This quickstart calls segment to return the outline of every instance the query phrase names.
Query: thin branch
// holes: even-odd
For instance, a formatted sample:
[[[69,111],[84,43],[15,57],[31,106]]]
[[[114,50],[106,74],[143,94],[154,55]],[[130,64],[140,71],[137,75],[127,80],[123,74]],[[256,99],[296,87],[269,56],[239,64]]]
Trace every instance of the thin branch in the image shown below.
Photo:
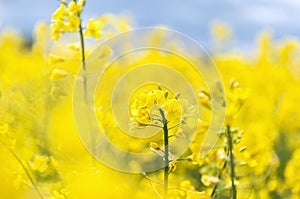
[[[24,170],[26,175],[33,186],[33,187],[41,199],[44,199],[44,197],[38,188],[37,185],[31,176],[29,172],[26,167],[22,161],[19,157],[13,150],[9,149],[10,152],[16,159],[21,166],[23,170]]]
[[[232,195],[232,199],[236,199],[237,197],[237,195],[235,183],[234,180],[235,182],[235,166],[233,152],[233,142],[231,133],[230,128],[231,127],[227,126],[227,131],[226,129],[228,139],[228,143],[229,157],[231,173],[230,177],[231,179],[231,184],[232,188],[231,189]]]
[[[161,109],[159,109],[160,113],[162,117],[162,122],[164,126],[163,125],[164,135],[164,147],[165,151],[164,156],[165,165],[164,170],[164,199],[167,199],[168,195],[168,185],[169,167],[169,157],[168,134],[168,127],[167,123],[168,123],[166,118],[165,115],[164,111]]]
[[[175,128],[181,124],[183,123],[180,122],[174,125],[167,129],[170,130],[172,129]]]
[[[225,159],[219,171],[218,172],[217,178],[220,179],[221,179],[221,176],[223,171],[226,167],[227,165],[227,161],[228,163],[227,159]],[[213,189],[211,194],[211,198],[214,198],[217,191],[218,183],[216,183],[213,187]],[[227,153],[227,158],[229,154],[230,153]]]

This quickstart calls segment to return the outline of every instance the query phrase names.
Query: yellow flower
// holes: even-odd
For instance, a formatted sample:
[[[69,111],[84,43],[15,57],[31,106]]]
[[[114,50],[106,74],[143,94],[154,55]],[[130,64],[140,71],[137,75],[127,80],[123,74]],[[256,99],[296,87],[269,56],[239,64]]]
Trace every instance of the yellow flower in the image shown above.
[[[31,162],[29,164],[31,169],[34,171],[45,172],[48,167],[49,157],[44,155],[35,155],[35,156]]]
[[[56,40],[59,38],[60,34],[64,34],[63,33],[68,31],[69,30],[69,26],[66,25],[64,21],[59,21],[61,20],[57,21],[56,23],[51,24],[51,26],[52,32],[51,37]]]
[[[127,19],[123,17],[123,18],[117,21],[116,25],[117,27],[120,31],[121,32],[125,32],[130,30],[131,28],[129,24],[128,19]]]
[[[50,66],[61,62],[64,62],[66,60],[64,58],[56,56],[52,54],[50,54],[48,61],[48,63]]]
[[[75,51],[79,51],[80,49],[80,47],[79,42],[74,43],[68,44],[68,48],[71,50]]]
[[[9,125],[7,123],[3,123],[5,124],[0,125],[0,135],[2,135],[6,134],[9,130]]]
[[[219,182],[219,178],[213,176],[203,175],[201,177],[201,182],[206,186],[210,186],[215,184]]]
[[[180,187],[181,187],[185,190],[190,190],[191,191],[195,190],[195,188],[191,183],[189,180],[184,180],[180,183]]]
[[[100,57],[107,57],[111,56],[112,52],[111,48],[109,46],[105,45],[101,48],[101,53]]]
[[[54,157],[52,156],[50,156],[49,162],[49,166],[50,165],[52,166],[50,167],[57,168],[58,164],[58,163]]]
[[[52,21],[63,21],[65,16],[67,15],[67,13],[66,8],[64,4],[60,4],[62,5],[58,8],[56,10],[53,14],[52,17]]]
[[[201,104],[206,107],[206,108],[211,109],[210,98],[210,96],[205,92],[201,91],[200,93],[199,91],[198,97],[200,104]]]
[[[138,111],[134,118],[132,119],[134,123],[135,122],[140,126],[144,126],[150,124],[151,120],[150,116],[150,112],[149,109],[146,109],[140,108],[136,110]]]
[[[77,16],[73,15],[69,15],[67,18],[68,23],[67,24],[68,29],[72,32],[73,32],[73,33],[77,31],[80,24],[80,18]]]
[[[232,31],[229,25],[225,23],[221,22],[215,22],[217,23],[213,23],[212,28],[212,34],[215,39],[219,42],[223,42],[227,40],[231,37],[232,33]]]
[[[73,1],[71,1],[68,5],[68,12],[71,14],[75,15],[81,13],[82,9],[79,3],[77,3]],[[84,2],[80,2],[81,4]]]
[[[53,96],[66,96],[67,95],[66,92],[65,92],[62,90],[54,86],[52,86],[50,90],[50,95]]]
[[[180,119],[181,115],[181,106],[178,100],[174,99],[169,99],[171,100],[167,100],[163,107],[165,112],[166,112],[166,117],[168,121],[178,121],[176,120]]]
[[[53,190],[53,197],[52,195],[51,199],[65,199],[65,196],[63,194],[56,190]]]
[[[165,101],[165,99],[164,92],[161,90],[154,90],[150,91],[147,95],[148,100],[147,98],[147,100],[148,106],[152,106],[156,104],[158,105],[162,105]]]
[[[16,144],[16,139],[11,138],[10,140],[9,138],[9,143],[8,144],[10,145],[8,145],[10,149],[14,150],[13,149],[15,148]]]
[[[66,71],[58,69],[54,69],[52,73],[51,72],[50,80],[53,80],[51,81],[59,79],[66,77],[69,73]]]
[[[101,30],[103,26],[102,22],[99,20],[90,19],[87,25],[87,28],[85,32],[84,33],[85,37],[89,38],[89,37],[93,36],[96,39],[100,38],[102,35]]]
[[[102,14],[104,15],[100,16],[99,20],[103,22],[101,23],[109,23],[112,19],[112,15],[110,14]]]
[[[186,199],[210,199],[211,197],[204,192],[206,191],[197,192],[199,191],[187,191],[186,195]]]

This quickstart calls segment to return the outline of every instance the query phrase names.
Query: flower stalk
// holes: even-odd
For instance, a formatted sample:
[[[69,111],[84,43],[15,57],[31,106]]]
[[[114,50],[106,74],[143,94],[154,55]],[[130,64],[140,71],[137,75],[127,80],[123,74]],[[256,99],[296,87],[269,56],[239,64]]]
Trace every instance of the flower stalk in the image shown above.
[[[86,107],[87,110],[90,110],[88,109],[89,105],[88,96],[87,79],[87,70],[86,65],[85,48],[84,36],[83,32],[82,21],[80,12],[79,11],[77,15],[79,19],[80,20],[78,28],[80,39],[81,57],[82,67],[83,73],[82,77],[83,79],[83,84],[84,100]],[[93,132],[93,130],[91,130],[92,149],[93,153],[95,152],[95,140]],[[76,3],[78,1],[74,0],[72,0]],[[90,124],[90,125],[92,129],[92,124]],[[90,119],[89,121],[91,121]]]
[[[237,193],[235,183],[235,167],[233,151],[233,142],[230,127],[228,124],[226,130],[228,142],[229,157],[230,165],[231,175],[230,173],[231,183],[231,189],[232,199],[236,199],[237,197]]]
[[[80,15],[79,13],[78,16],[80,19],[79,30],[80,38],[81,54],[81,58],[83,73],[83,77],[84,93],[84,97],[86,104],[88,103],[87,94],[87,73],[86,64],[85,51],[85,47],[83,31]]]
[[[221,176],[224,169],[226,168],[228,160],[227,162],[226,158],[222,165],[218,173],[217,178],[220,179],[221,179]],[[214,199],[216,196],[218,185],[218,183],[216,183],[213,187],[213,189],[211,193],[211,198]],[[227,152],[227,158],[229,154]]]
[[[164,191],[163,198],[166,199],[167,199],[168,195],[168,185],[169,167],[169,147],[168,138],[169,140],[168,132],[167,119],[166,119],[164,111],[161,109],[159,109],[160,113],[162,117],[163,128],[164,136],[164,151],[165,149],[164,158],[165,163],[164,172]]]
[[[10,148],[10,152],[15,158],[21,166],[25,173],[32,185],[34,189],[38,195],[41,199],[44,199],[44,197],[40,190],[39,189],[37,185],[32,177],[24,164],[17,154],[12,150]]]

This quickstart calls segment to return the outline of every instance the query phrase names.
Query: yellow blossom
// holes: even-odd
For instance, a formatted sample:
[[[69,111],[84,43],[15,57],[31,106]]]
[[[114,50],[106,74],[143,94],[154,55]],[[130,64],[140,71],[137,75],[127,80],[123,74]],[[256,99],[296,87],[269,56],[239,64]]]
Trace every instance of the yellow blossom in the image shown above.
[[[112,15],[110,14],[104,14],[98,19],[101,21],[103,22],[101,23],[107,23],[111,21],[112,19]]]
[[[178,100],[174,99],[171,99],[166,101],[163,107],[165,112],[166,112],[166,116],[169,122],[170,121],[174,121],[172,122],[180,120],[181,114],[181,106]]]
[[[57,160],[52,156],[50,156],[49,162],[49,166],[50,164],[53,168],[57,168],[58,164]]]
[[[180,183],[180,187],[181,187],[185,190],[190,190],[191,191],[195,190],[195,188],[191,183],[189,180],[184,180]]]
[[[209,199],[212,198],[203,191],[199,192],[200,191],[187,191],[187,194],[186,199]]]
[[[0,135],[2,135],[6,134],[9,130],[9,125],[7,123],[3,123],[5,124],[0,125]]]
[[[71,14],[76,15],[80,13],[81,13],[82,9],[80,4],[84,4],[82,3],[84,2],[76,3],[75,1],[71,1],[68,5],[68,12]]]
[[[51,32],[51,37],[56,40],[58,40],[59,36],[64,33],[68,31],[69,30],[69,26],[63,21],[58,21],[55,23],[51,24],[52,34]]]
[[[10,140],[9,138],[9,143],[8,144],[10,145],[8,145],[10,149],[13,149],[11,150],[15,149],[16,143],[16,139],[12,138]]]
[[[215,184],[219,182],[219,179],[217,177],[205,175],[202,175],[201,178],[201,182],[206,186],[210,186]]]
[[[109,46],[105,45],[101,47],[101,53],[100,57],[107,57],[111,56],[112,52],[111,48]]]
[[[53,96],[66,96],[67,95],[65,91],[64,93],[64,91],[60,89],[55,86],[52,86],[50,90],[50,95]]]
[[[49,159],[49,157],[44,155],[35,155],[33,159],[29,164],[31,169],[34,171],[44,172],[48,167]]]
[[[53,197],[52,195],[51,199],[65,199],[65,198],[64,194],[63,194],[56,190],[53,190]]]
[[[165,116],[168,121],[171,122],[179,122],[181,118],[181,107],[180,103],[177,99],[173,98],[171,99],[167,99],[168,95],[168,91],[164,91],[159,89],[155,89],[150,91],[145,90],[136,95],[136,96],[133,102],[130,107],[130,112],[132,121],[135,122],[139,125],[145,125],[150,124],[153,116],[153,114],[158,114],[160,113],[155,113],[160,107],[165,112]]]
[[[63,21],[65,16],[67,15],[66,6],[64,4],[60,4],[62,5],[58,8],[56,10],[53,14],[52,17],[52,21]]]
[[[67,18],[68,24],[67,22],[67,26],[72,33],[73,31],[73,33],[77,31],[80,24],[80,18],[77,16],[73,15],[69,15]]]
[[[102,35],[101,30],[103,25],[101,21],[99,20],[90,19],[87,25],[87,28],[85,32],[84,33],[85,37],[89,38],[89,37],[93,36],[95,39],[99,39],[101,36]]]
[[[200,103],[205,107],[209,109],[211,109],[210,98],[210,96],[205,92],[201,91],[200,93],[199,91],[198,98]]]
[[[229,25],[223,22],[216,22],[212,24],[212,31],[211,29],[213,37],[219,42],[223,42],[230,38],[231,34],[232,36],[232,31]]]
[[[80,47],[79,42],[74,43],[68,44],[68,48],[71,50],[75,51],[79,51],[80,49]]]
[[[51,72],[50,80],[55,80],[60,79],[66,77],[69,73],[66,71],[58,69],[54,69],[52,73]]]
[[[156,105],[161,105],[165,102],[165,98],[164,93],[162,90],[153,90],[147,93],[147,103],[149,107],[158,104]]]
[[[144,126],[150,124],[151,120],[150,115],[150,111],[151,110],[147,109],[140,108],[136,110],[138,111],[137,114],[132,118],[133,122],[135,122],[140,126]]]
[[[50,55],[48,61],[48,63],[50,66],[58,63],[64,62],[66,60],[64,58],[51,54]]]

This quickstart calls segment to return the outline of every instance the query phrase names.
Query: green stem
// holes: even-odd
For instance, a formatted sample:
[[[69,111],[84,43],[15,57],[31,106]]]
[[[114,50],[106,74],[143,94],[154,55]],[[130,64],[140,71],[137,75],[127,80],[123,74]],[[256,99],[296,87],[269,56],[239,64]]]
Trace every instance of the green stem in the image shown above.
[[[168,195],[168,184],[169,166],[169,157],[168,134],[168,129],[167,122],[164,111],[161,109],[159,109],[160,113],[162,117],[163,128],[164,134],[164,147],[165,151],[164,156],[165,165],[164,170],[164,191],[163,198],[166,199],[167,199]]]
[[[35,190],[41,199],[44,199],[44,197],[38,188],[35,182],[31,176],[25,165],[24,165],[22,161],[19,157],[14,151],[10,149],[10,153],[14,156],[25,172],[26,175],[33,186]]]
[[[226,159],[225,159],[219,171],[217,176],[219,180],[220,178],[221,180],[222,171],[226,168],[228,160]],[[214,185],[213,188],[211,195],[211,197],[212,199],[215,198],[216,194],[215,196],[217,190],[218,184],[218,183]],[[227,158],[228,156],[230,154],[227,154]]]
[[[85,45],[83,31],[82,22],[80,13],[78,13],[78,16],[80,20],[79,29],[80,42],[81,50],[81,58],[83,74],[82,76],[83,80],[83,84],[84,100],[86,106],[86,110],[90,111],[89,110],[88,92],[87,77],[87,69],[86,64],[85,49]],[[93,154],[95,154],[95,138],[93,132],[93,130],[89,130],[91,131],[92,149]],[[92,125],[93,124],[90,124],[91,128],[93,128]],[[90,114],[91,113],[88,113],[88,118]],[[75,2],[76,2],[76,0],[72,0]],[[91,121],[90,118],[89,121]]]
[[[80,17],[79,32],[80,37],[81,53],[81,58],[83,73],[83,77],[84,93],[84,97],[86,104],[88,103],[87,94],[87,70],[86,65],[85,50],[85,46],[83,32],[82,24],[80,16],[80,14],[78,14],[79,19]],[[76,3],[76,0],[75,1]]]
[[[28,170],[22,161],[16,153],[10,148],[9,147],[9,151],[18,162],[21,166],[29,180],[37,193],[41,199],[44,199],[44,197],[38,188],[37,185],[34,180],[31,176]],[[2,140],[0,141],[3,146],[5,146],[5,144]]]
[[[233,144],[232,137],[230,129],[230,127],[228,124],[227,128],[226,132],[227,132],[228,143],[228,147],[229,153],[230,162],[231,176],[230,174],[232,189],[231,188],[232,195],[232,199],[236,199],[237,197],[237,193],[235,183],[234,181],[235,177],[235,166],[233,152]]]

